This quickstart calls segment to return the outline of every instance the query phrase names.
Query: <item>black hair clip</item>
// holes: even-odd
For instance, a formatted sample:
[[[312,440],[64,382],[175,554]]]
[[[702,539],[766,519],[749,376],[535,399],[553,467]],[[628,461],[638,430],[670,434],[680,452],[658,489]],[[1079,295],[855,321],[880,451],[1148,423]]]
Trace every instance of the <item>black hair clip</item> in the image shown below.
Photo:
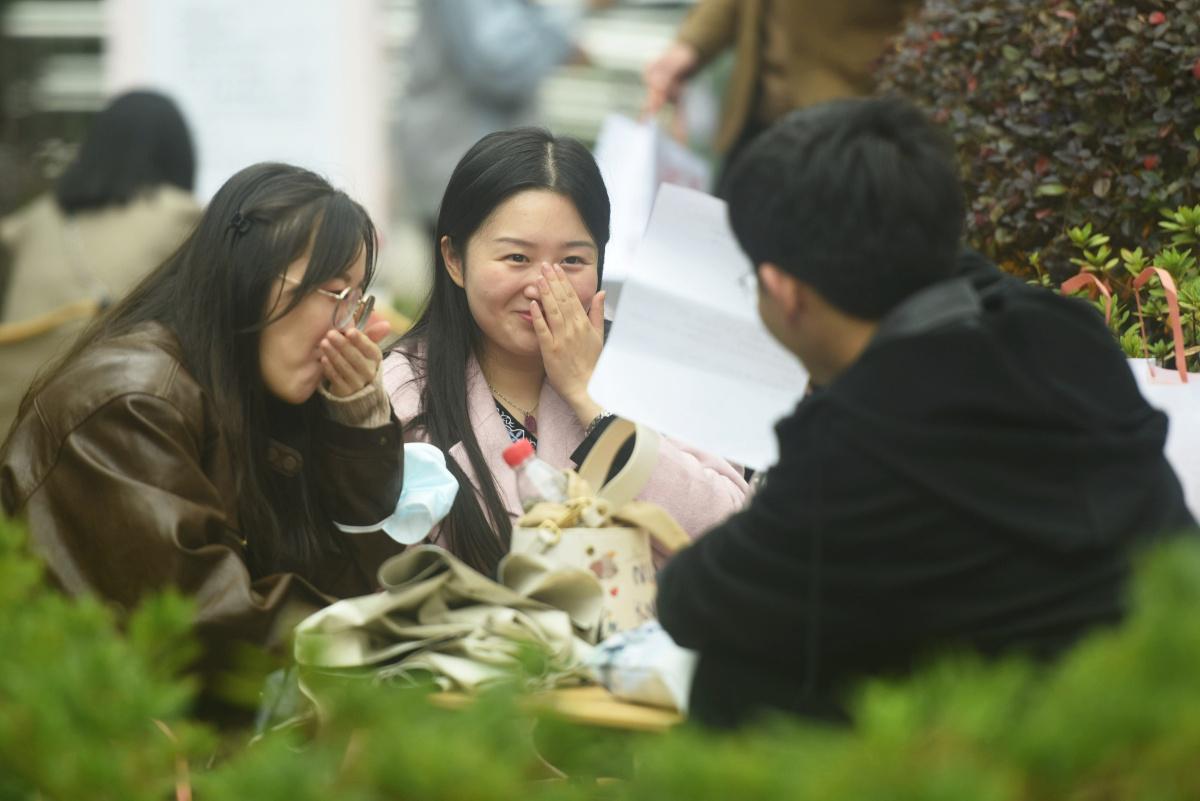
[[[230,227],[238,234],[244,234],[248,232],[251,226],[252,220],[250,216],[238,211],[233,216],[230,222]]]

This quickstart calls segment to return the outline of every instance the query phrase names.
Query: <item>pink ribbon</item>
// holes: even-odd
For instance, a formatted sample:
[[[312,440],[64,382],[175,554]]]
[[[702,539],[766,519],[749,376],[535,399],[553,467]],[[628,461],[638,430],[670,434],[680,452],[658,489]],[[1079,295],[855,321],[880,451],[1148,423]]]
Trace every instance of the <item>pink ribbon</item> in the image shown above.
[[[1091,273],[1083,271],[1062,283],[1060,291],[1064,294],[1071,294],[1086,286],[1090,298],[1095,299],[1098,293],[1105,298],[1105,320],[1106,324],[1110,323],[1113,305],[1113,297],[1110,288]]]
[[[1184,341],[1177,296],[1177,289],[1169,272],[1162,267],[1152,266],[1144,269],[1133,282],[1133,288],[1139,322],[1142,333],[1142,342],[1143,352],[1149,362],[1150,358],[1147,343],[1148,339],[1138,290],[1156,274],[1163,288],[1168,307],[1168,316],[1174,342],[1174,351],[1177,371],[1183,384],[1188,382],[1188,376],[1184,351]],[[1149,369],[1154,369],[1152,360]]]

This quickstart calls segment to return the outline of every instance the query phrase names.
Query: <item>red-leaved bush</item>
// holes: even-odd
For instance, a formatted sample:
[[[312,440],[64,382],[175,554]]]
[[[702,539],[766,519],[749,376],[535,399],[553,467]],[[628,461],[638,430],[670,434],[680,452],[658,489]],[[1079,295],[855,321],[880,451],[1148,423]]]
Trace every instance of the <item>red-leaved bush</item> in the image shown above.
[[[1031,275],[1033,255],[1057,281],[1076,271],[1067,229],[1089,223],[1111,235],[1116,246],[1157,248],[1165,242],[1157,223],[1161,209],[1200,204],[1200,0],[928,0],[924,11],[880,65],[881,87],[916,101],[947,127],[956,142],[969,202],[968,241],[1015,273]]]

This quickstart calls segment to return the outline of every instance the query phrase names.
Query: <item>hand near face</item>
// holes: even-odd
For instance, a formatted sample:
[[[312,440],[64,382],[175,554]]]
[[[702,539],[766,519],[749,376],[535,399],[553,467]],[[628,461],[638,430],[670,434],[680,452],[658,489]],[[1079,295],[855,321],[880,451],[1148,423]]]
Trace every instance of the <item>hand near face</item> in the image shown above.
[[[699,52],[692,46],[682,42],[675,42],[661,55],[644,68],[643,79],[647,92],[642,111],[642,117],[654,116],[665,104],[677,102],[688,79],[696,69],[699,63]]]
[[[320,344],[321,364],[331,394],[337,397],[347,397],[362,389],[373,381],[382,359],[382,353],[378,344],[390,331],[390,324],[373,312],[364,331],[349,327],[344,331],[330,330]]]
[[[544,264],[537,285],[540,300],[531,302],[530,309],[534,331],[537,337],[547,378],[556,391],[578,411],[593,405],[587,392],[587,387],[603,346],[603,314],[605,291],[596,293],[588,310],[584,308],[560,266]]]

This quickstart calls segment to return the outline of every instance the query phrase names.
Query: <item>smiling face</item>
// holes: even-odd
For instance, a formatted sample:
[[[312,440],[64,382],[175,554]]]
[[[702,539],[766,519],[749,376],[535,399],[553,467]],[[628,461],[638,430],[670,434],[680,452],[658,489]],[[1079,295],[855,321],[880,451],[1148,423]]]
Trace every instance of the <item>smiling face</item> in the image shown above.
[[[261,374],[267,390],[278,399],[291,404],[301,404],[308,400],[317,389],[324,377],[320,361],[319,343],[332,328],[336,300],[318,291],[310,291],[294,308],[262,330],[259,340],[259,355]],[[286,307],[308,267],[310,252],[290,264],[284,276],[277,279],[264,311],[264,319],[270,319]],[[366,273],[366,253],[361,251],[356,260],[341,274],[322,283],[319,288],[337,294],[349,286],[364,286]]]
[[[471,314],[484,334],[486,348],[504,350],[516,357],[541,357],[530,314],[530,301],[539,299],[536,285],[543,263],[559,263],[585,310],[589,307],[597,289],[597,246],[574,205],[567,197],[551,190],[531,189],[513,195],[497,207],[468,241],[464,252],[455,251],[447,238],[443,238],[442,251],[450,278],[465,290]]]

